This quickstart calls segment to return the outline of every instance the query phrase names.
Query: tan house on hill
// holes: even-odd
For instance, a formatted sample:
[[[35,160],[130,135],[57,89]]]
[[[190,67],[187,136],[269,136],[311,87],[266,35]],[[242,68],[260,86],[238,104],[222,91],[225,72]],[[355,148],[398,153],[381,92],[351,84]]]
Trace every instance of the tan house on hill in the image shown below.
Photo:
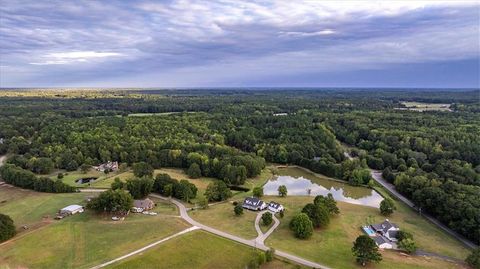
[[[146,199],[138,200],[134,200],[134,208],[145,210],[150,210],[154,208],[155,206],[155,204],[151,199],[147,198]]]

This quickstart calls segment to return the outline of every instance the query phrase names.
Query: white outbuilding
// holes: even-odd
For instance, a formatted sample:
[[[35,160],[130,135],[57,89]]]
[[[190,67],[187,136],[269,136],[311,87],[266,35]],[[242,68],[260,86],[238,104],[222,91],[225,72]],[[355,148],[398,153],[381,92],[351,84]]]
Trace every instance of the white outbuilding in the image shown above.
[[[66,207],[61,209],[60,212],[60,214],[71,215],[78,213],[80,213],[84,212],[84,208],[82,206],[78,205],[70,205]]]

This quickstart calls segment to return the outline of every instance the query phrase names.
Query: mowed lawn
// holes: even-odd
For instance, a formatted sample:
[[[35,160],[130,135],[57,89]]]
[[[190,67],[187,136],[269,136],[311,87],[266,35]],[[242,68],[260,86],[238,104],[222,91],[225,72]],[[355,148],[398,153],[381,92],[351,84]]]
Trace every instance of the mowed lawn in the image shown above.
[[[256,212],[244,210],[244,214],[240,216],[236,216],[233,211],[234,207],[230,202],[224,202],[226,203],[217,204],[204,210],[200,210],[190,211],[189,214],[193,219],[201,223],[212,227],[238,236],[247,239],[252,239],[258,237],[254,225],[256,216]],[[239,200],[239,204],[243,202]]]
[[[189,269],[194,268],[199,269],[222,268],[235,268],[242,269],[246,267],[253,256],[253,249],[249,247],[208,233],[203,231],[194,231],[176,238],[172,239],[149,250],[144,253],[127,259],[114,264],[107,268],[123,269],[132,268],[155,268],[159,269],[163,268],[168,269],[172,268],[179,269]],[[271,263],[261,268],[296,268],[292,265],[281,261],[275,260]]]
[[[42,193],[18,188],[14,187],[0,186],[0,212],[8,215],[13,219],[18,230],[23,234],[24,230],[19,228],[25,225],[31,230],[35,228],[46,224],[52,221],[58,211],[62,208],[72,204],[84,204],[87,195],[83,193],[64,193],[60,194]]]
[[[59,220],[42,221],[42,216],[47,213],[53,215],[60,208],[72,203],[81,203],[84,199],[82,193],[68,194],[50,194],[27,191],[17,199],[9,198],[13,194],[8,191],[8,198],[2,189],[0,193],[1,200],[7,199],[7,203],[3,203],[0,208],[0,212],[10,215],[16,223],[43,223],[39,229],[31,229],[18,235],[11,240],[0,245],[0,267],[15,268],[87,268],[123,255],[189,227],[190,225],[177,216],[176,206],[156,200],[157,206],[153,211],[158,212],[158,216],[148,216],[140,214],[131,214],[123,221],[113,222],[109,215],[98,215],[89,211]],[[25,191],[17,190],[20,195]]]
[[[362,234],[360,227],[368,221],[377,222],[382,222],[386,218],[379,214],[379,210],[375,208],[338,202],[338,206],[341,212],[338,216],[332,218],[328,227],[316,230],[311,238],[307,240],[297,240],[287,226],[294,215],[300,212],[305,204],[313,201],[313,197],[292,197],[274,199],[283,204],[286,209],[285,217],[281,221],[280,225],[266,241],[267,245],[334,268],[363,268],[356,264],[351,251],[353,243],[357,236]],[[402,228],[412,233],[420,249],[462,259],[468,255],[468,250],[455,240],[418,216],[412,211],[405,210],[401,208],[388,218]],[[370,267],[377,268],[458,268],[458,265],[432,258],[405,256],[393,251],[382,251],[383,261]]]

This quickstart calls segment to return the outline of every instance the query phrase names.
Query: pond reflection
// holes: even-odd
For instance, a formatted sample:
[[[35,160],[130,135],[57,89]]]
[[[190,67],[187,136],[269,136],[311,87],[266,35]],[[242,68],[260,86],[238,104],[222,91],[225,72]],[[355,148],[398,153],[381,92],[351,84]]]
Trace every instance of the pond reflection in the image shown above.
[[[289,168],[280,169],[279,174],[267,182],[264,186],[264,191],[265,195],[278,195],[278,187],[281,185],[285,185],[288,190],[288,195],[311,196],[332,194],[335,200],[350,203],[374,207],[378,208],[383,197],[373,190],[365,187],[356,187],[340,182],[306,172],[298,168],[293,167]]]

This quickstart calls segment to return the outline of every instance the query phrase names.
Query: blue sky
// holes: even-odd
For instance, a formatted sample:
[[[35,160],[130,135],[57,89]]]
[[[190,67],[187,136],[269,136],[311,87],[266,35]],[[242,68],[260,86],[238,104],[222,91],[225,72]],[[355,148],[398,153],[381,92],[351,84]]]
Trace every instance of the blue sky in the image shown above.
[[[0,87],[247,87],[251,86],[366,87],[479,87],[480,62],[480,1],[240,1],[232,0],[210,1],[34,1],[2,0],[0,7]]]

